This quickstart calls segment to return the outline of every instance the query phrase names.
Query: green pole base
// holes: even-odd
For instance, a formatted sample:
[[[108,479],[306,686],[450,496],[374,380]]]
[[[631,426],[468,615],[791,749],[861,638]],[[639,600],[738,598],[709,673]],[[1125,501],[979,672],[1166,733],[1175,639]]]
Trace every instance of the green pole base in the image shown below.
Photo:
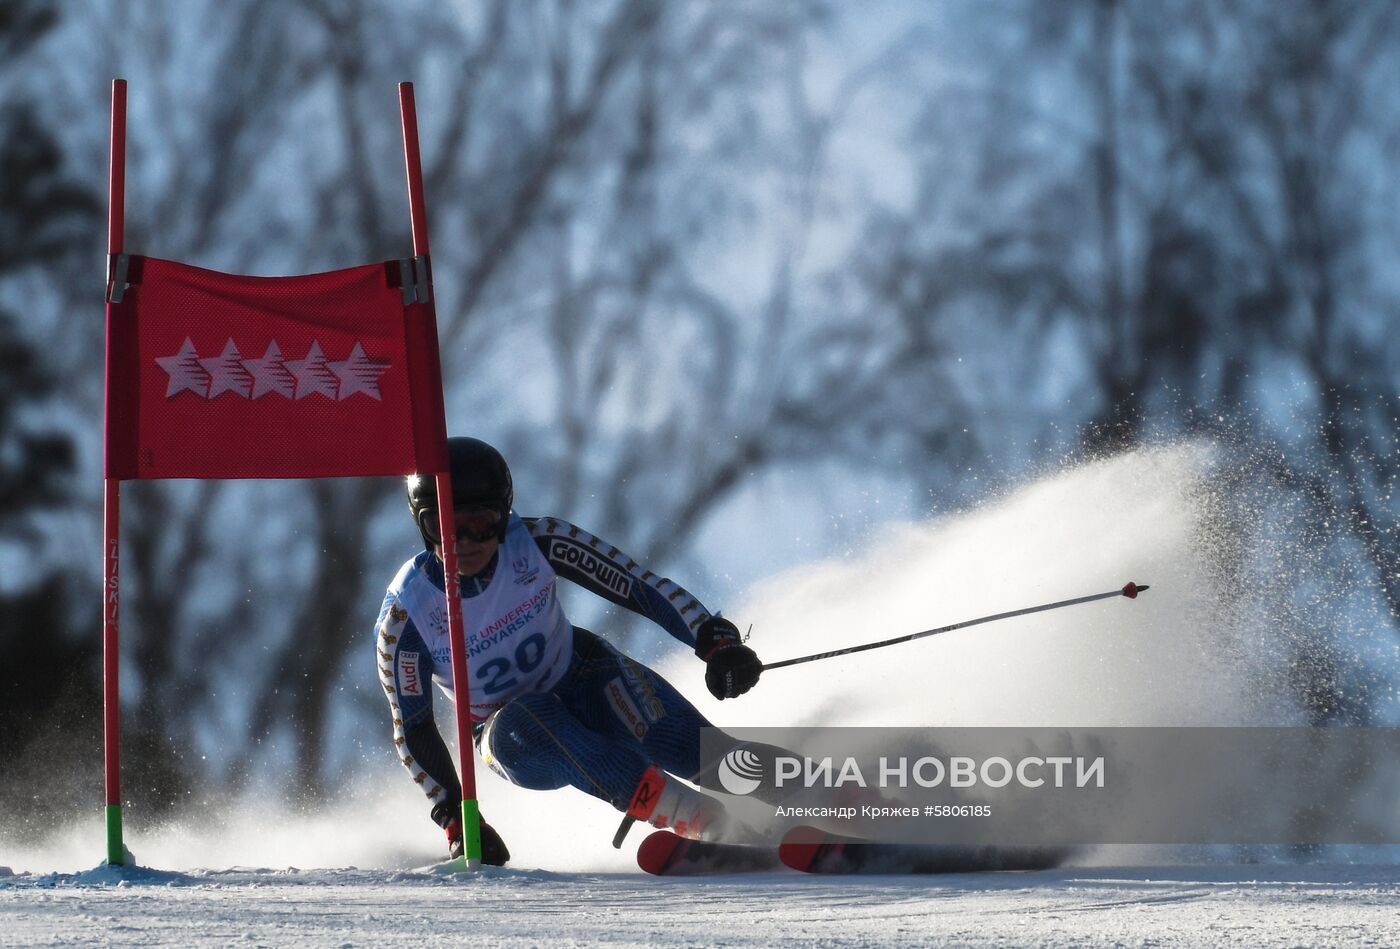
[[[110,804],[105,807],[107,847],[107,864],[112,865],[124,865],[126,861],[122,833],[122,816],[120,804]]]
[[[473,866],[479,866],[482,854],[479,806],[477,800],[464,798],[462,802],[462,816],[464,839],[464,857]]]

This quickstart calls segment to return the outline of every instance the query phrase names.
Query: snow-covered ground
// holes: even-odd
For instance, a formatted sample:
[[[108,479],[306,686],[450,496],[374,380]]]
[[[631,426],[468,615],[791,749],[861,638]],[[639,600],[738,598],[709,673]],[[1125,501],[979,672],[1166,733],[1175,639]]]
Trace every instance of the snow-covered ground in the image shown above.
[[[96,809],[37,843],[0,842],[0,945],[126,943],[184,945],[594,944],[651,945],[904,944],[1400,945],[1400,867],[1393,850],[1366,853],[1375,864],[1183,864],[1182,853],[1141,848],[1090,853],[1082,866],[1036,873],[933,877],[839,878],[778,874],[678,880],[646,877],[634,868],[639,829],[621,852],[608,846],[619,817],[609,806],[572,790],[530,793],[479,769],[482,808],[513,849],[512,868],[453,878],[407,870],[444,856],[441,832],[427,820],[422,794],[395,761],[385,727],[382,746],[336,802],[308,813],[290,810],[270,791],[207,804],[160,826],[132,807],[127,814],[128,843],[146,870],[95,869],[104,838]],[[1222,582],[1211,545],[1220,528],[1212,452],[1206,445],[1142,451],[1050,476],[977,511],[937,522],[886,528],[865,548],[765,580],[726,613],[755,626],[751,644],[769,661],[811,653],[1043,601],[1114,588],[1131,579],[1153,585],[1138,601],[1114,600],[772,673],[739,701],[717,703],[705,694],[695,658],[682,655],[658,667],[718,725],[1169,725],[1296,724],[1302,721],[1286,686],[1291,650],[1280,648],[1281,637],[1306,635],[1239,585],[1240,564]],[[1254,552],[1275,575],[1291,561],[1261,548]]]
[[[125,881],[112,871],[0,877],[0,945],[38,944],[391,946],[463,945],[888,945],[936,942],[963,945],[1268,945],[1400,945],[1400,872],[1394,867],[1252,865],[1074,870],[983,876],[826,878],[781,874],[674,880],[632,875],[500,870],[455,879],[410,872],[339,870],[136,871]]]

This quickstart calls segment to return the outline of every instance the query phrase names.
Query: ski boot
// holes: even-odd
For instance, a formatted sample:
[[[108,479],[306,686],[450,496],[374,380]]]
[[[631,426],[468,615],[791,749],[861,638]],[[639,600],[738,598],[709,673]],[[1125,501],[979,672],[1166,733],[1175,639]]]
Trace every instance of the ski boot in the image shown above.
[[[613,841],[615,847],[619,847],[634,822],[644,821],[659,829],[669,830],[682,837],[700,840],[716,840],[733,829],[735,822],[730,819],[719,801],[695,789],[653,765],[643,775],[626,810],[626,814]]]

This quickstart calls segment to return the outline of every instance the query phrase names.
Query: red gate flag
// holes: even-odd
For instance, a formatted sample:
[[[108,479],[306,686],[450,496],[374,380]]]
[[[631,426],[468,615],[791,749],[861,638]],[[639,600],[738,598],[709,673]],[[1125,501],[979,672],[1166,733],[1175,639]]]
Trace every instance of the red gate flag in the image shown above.
[[[128,256],[117,268],[109,301],[106,476],[113,479],[190,478],[297,478],[387,475],[446,471],[439,356],[425,257],[295,277],[253,277],[226,274],[150,257]]]
[[[411,83],[398,84],[414,258],[291,278],[237,276],[124,252],[126,81],[112,83],[108,222],[104,517],[103,686],[107,863],[120,866],[132,862],[123,844],[120,772],[119,577],[120,481],[141,478],[294,478],[422,474],[436,475],[441,536],[451,536],[453,508],[415,103]],[[456,870],[481,865],[481,835],[471,743],[470,690],[455,548],[449,544],[442,552],[459,747],[464,851]]]

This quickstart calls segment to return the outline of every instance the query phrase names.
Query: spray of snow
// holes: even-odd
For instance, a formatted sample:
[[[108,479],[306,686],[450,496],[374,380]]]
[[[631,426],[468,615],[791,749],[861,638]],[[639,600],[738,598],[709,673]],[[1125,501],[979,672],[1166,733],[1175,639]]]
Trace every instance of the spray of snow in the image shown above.
[[[871,641],[1008,609],[1114,589],[1131,580],[1153,586],[1138,600],[1112,599],[861,654],[771,671],[756,690],[738,701],[716,702],[705,692],[693,657],[679,655],[660,670],[720,726],[804,724],[1054,726],[1300,724],[1305,720],[1287,682],[1299,649],[1280,647],[1280,637],[1297,624],[1239,585],[1239,540],[1222,521],[1225,464],[1208,444],[1140,450],[1053,474],[966,514],[927,523],[882,526],[859,555],[803,566],[757,583],[730,614],[755,627],[751,644],[769,661]],[[131,846],[142,864],[173,869],[204,867],[413,867],[442,854],[442,837],[424,818],[421,793],[386,761],[335,806],[308,815],[280,809],[261,795],[160,827],[130,827]],[[571,870],[632,870],[638,830],[621,852],[607,846],[619,816],[610,807],[577,791],[535,792],[514,788],[479,767],[482,811],[511,844],[515,866]],[[102,835],[96,819],[34,849],[6,854],[0,862],[36,872],[92,867]]]
[[[1215,453],[1204,445],[1188,445],[1129,453],[1048,477],[968,514],[931,523],[885,526],[867,550],[847,559],[811,564],[758,584],[735,615],[754,625],[751,643],[767,661],[842,648],[1021,607],[1116,589],[1130,580],[1153,587],[1136,600],[1114,599],[955,632],[922,641],[771,671],[758,690],[738,703],[701,703],[717,724],[979,725],[1062,726],[1301,724],[1265,641],[1280,628],[1276,617],[1256,603],[1242,610],[1243,590],[1222,588],[1222,572],[1213,543]]]

